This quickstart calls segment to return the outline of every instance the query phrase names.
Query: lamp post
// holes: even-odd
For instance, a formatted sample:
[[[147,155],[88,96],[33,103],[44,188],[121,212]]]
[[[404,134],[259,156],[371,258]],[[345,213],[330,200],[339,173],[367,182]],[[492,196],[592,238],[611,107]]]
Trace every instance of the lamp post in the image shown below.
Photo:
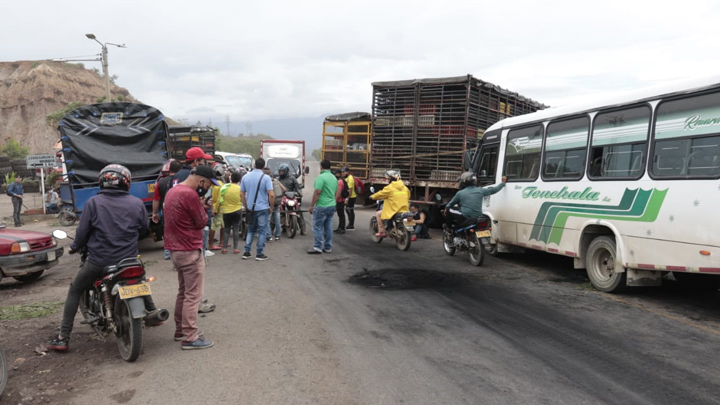
[[[106,84],[106,102],[111,102],[110,87],[110,80],[108,64],[108,52],[107,45],[111,45],[116,46],[120,48],[126,48],[125,44],[119,45],[121,44],[107,43],[103,43],[98,40],[94,34],[90,33],[85,35],[86,37],[97,42],[101,45],[102,49],[102,60],[103,72],[105,76]]]

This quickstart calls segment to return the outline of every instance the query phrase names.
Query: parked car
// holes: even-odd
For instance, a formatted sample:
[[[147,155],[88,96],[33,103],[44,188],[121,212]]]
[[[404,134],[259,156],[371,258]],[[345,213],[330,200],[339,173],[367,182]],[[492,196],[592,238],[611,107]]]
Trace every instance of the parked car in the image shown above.
[[[21,282],[30,282],[39,278],[44,271],[58,264],[58,260],[63,254],[63,248],[59,246],[57,241],[52,235],[40,232],[6,228],[5,223],[0,223],[0,281],[5,277],[12,277]]]

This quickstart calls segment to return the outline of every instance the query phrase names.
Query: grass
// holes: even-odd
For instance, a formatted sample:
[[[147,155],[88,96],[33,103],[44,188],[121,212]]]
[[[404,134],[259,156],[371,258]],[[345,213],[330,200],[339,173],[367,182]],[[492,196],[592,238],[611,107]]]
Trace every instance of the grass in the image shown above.
[[[0,307],[0,320],[17,320],[37,318],[48,316],[64,305],[64,302],[43,302],[31,304]]]

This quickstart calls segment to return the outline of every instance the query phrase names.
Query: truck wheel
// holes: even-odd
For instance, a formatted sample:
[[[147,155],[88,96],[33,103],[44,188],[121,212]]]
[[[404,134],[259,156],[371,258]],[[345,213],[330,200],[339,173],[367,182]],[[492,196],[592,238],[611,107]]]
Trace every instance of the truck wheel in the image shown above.
[[[44,273],[44,270],[20,276],[18,276],[12,277],[21,282],[31,282],[36,280],[40,278],[40,276]]]
[[[610,293],[617,293],[626,289],[627,285],[626,278],[627,272],[615,272],[616,244],[613,238],[606,236],[599,236],[592,241],[588,248],[586,256],[586,270],[589,278],[593,286],[600,291]]]

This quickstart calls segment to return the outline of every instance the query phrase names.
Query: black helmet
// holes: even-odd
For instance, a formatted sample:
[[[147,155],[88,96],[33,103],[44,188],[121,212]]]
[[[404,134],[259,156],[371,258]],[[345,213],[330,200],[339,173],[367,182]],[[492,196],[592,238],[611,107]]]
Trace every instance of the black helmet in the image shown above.
[[[288,175],[289,173],[289,165],[285,163],[283,163],[278,166],[278,175],[279,173],[280,177],[284,177]]]
[[[475,174],[471,172],[464,172],[459,178],[459,184],[458,184],[460,189],[463,189],[470,186],[476,186],[477,182],[477,178]]]
[[[101,170],[98,181],[101,189],[109,188],[120,189],[128,191],[131,183],[131,171],[124,166],[117,164],[110,164]]]

